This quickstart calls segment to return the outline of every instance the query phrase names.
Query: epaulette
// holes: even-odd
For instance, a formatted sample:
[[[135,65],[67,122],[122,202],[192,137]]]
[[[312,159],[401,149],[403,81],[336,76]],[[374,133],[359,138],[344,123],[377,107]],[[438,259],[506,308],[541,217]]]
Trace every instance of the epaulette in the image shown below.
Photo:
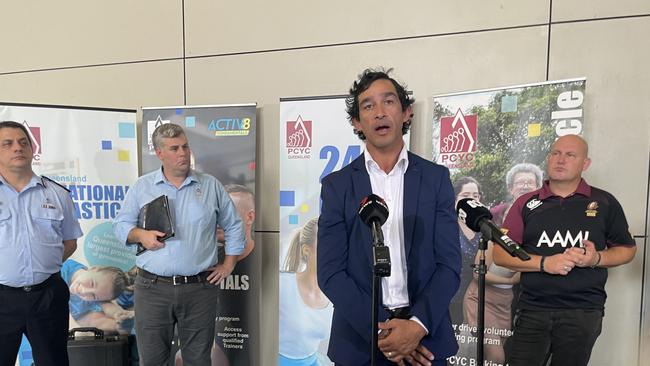
[[[68,192],[70,192],[70,190],[68,188],[52,179],[46,176],[41,175],[41,178],[43,186],[46,186],[44,180],[46,180],[55,184],[62,188]]]

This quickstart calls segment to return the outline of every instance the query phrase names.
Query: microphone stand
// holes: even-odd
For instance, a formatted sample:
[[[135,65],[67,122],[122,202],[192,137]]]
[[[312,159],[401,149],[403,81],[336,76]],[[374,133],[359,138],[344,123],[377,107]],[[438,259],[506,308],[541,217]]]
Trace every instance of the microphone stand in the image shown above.
[[[473,265],[474,269],[474,272],[478,274],[478,302],[477,325],[477,348],[476,365],[484,365],[484,334],[485,322],[484,318],[485,312],[485,288],[486,284],[485,280],[487,269],[485,262],[485,252],[487,249],[488,240],[484,237],[490,237],[491,234],[487,233],[483,233],[483,229],[480,234],[478,250],[479,250],[479,261],[478,265]]]
[[[474,272],[478,274],[478,303],[477,326],[477,365],[484,365],[484,345],[485,315],[485,293],[487,268],[485,262],[485,252],[487,249],[488,241],[493,238],[491,230],[487,226],[483,225],[481,227],[479,243],[478,249],[479,253],[479,265],[473,265],[474,269]],[[530,260],[530,257],[527,256],[525,252],[513,252],[509,251],[508,253],[513,257],[517,257],[523,260]]]
[[[372,316],[371,320],[372,324],[371,364],[371,366],[375,366],[379,355],[378,342],[378,336],[379,332],[378,325],[379,291],[382,277],[386,277],[390,276],[390,259],[389,248],[384,245],[383,234],[381,230],[381,225],[378,220],[373,220],[372,224],[373,236],[373,276],[372,299],[371,311]],[[384,261],[387,257],[388,262]]]

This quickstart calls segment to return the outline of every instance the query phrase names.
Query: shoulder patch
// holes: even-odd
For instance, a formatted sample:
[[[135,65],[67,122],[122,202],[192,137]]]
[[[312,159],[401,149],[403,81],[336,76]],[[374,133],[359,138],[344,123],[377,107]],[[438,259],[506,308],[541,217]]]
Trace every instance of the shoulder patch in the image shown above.
[[[68,192],[70,192],[70,190],[61,184],[50,178],[46,176],[41,176],[41,179],[43,186],[46,186],[45,181],[47,181],[55,184],[63,189]]]

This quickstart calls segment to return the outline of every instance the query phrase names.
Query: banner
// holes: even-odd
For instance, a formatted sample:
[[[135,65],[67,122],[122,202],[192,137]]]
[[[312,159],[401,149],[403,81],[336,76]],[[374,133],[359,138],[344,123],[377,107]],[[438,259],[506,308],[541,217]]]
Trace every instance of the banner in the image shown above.
[[[154,151],[151,136],[155,128],[164,123],[174,123],[184,127],[192,152],[191,168],[213,175],[226,187],[245,225],[246,236],[245,257],[238,262],[232,274],[220,283],[218,299],[215,342],[212,352],[213,365],[238,366],[260,365],[260,351],[259,309],[261,289],[261,249],[254,249],[262,244],[254,237],[255,203],[256,121],[256,104],[235,105],[143,108],[142,127],[142,175],[159,168],[161,164]],[[182,365],[182,356],[176,347],[172,356],[176,365]],[[217,243],[219,247],[219,259],[224,259],[223,243]]]
[[[568,134],[582,134],[584,125],[583,110],[586,79],[572,79],[559,81],[438,96],[434,97],[433,136],[433,161],[450,169],[457,201],[464,198],[474,198],[491,208],[494,222],[500,226],[514,200],[523,194],[541,188],[546,166],[546,157],[552,144],[558,137]],[[460,349],[457,355],[447,360],[450,365],[476,365],[478,286],[471,266],[478,262],[477,253],[479,234],[473,232],[459,222],[462,257],[461,286],[451,304],[450,309]],[[484,355],[486,364],[497,366],[506,363],[503,348],[505,340],[512,334],[511,321],[519,274],[491,263],[491,247],[486,252],[486,265],[488,269],[486,290]]]
[[[279,338],[279,366],[288,365],[298,359],[303,360],[308,359],[311,363],[303,364],[333,365],[326,355],[329,338],[333,306],[316,285],[316,248],[317,222],[320,211],[320,182],[323,177],[347,165],[363,152],[362,142],[354,133],[347,119],[345,97],[333,97],[318,99],[283,99],[280,103],[280,209]],[[408,146],[408,133],[404,139]]]
[[[130,185],[138,176],[135,110],[107,110],[84,108],[29,105],[0,105],[0,120],[11,120],[21,123],[28,129],[34,148],[33,170],[37,174],[47,176],[70,190],[76,213],[84,234],[78,241],[78,248],[71,258],[63,263],[61,275],[70,288],[70,327],[93,326],[109,331],[130,334],[134,326],[132,306],[131,272],[135,262],[134,249],[122,245],[113,235],[111,221],[119,210]],[[100,300],[90,301],[84,294],[89,276],[99,283],[108,283],[112,288],[111,293]],[[20,365],[32,365],[31,349],[25,337],[19,353],[18,361]]]

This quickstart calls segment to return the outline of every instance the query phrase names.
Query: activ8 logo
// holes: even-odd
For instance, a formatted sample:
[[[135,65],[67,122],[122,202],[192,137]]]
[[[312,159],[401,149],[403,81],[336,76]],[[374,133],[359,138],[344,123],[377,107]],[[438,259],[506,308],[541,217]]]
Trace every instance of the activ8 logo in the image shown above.
[[[245,136],[249,135],[250,130],[252,122],[251,118],[221,118],[212,120],[208,126],[208,131],[214,131],[215,136]]]

